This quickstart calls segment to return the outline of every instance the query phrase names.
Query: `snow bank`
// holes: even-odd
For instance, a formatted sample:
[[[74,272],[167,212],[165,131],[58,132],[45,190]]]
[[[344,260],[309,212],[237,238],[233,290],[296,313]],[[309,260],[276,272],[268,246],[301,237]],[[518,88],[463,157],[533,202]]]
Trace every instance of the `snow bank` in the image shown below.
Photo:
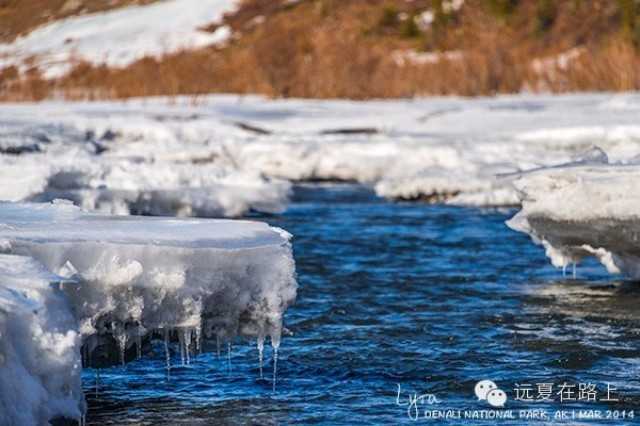
[[[0,45],[0,58],[7,56],[4,60],[0,59],[0,68],[15,63],[20,63],[30,57],[36,57],[38,66],[44,71],[47,78],[60,77],[70,70],[71,61],[83,60],[95,64],[105,64],[112,67],[123,67],[145,56],[158,56],[184,49],[196,48],[224,42],[230,37],[230,29],[224,25],[213,32],[207,32],[202,29],[210,24],[219,22],[224,14],[235,10],[238,0],[166,0],[143,6],[132,6],[100,13],[73,17],[53,22],[35,30],[11,43]]]
[[[29,199],[40,202],[66,198],[84,209],[110,214],[127,215],[222,217],[238,217],[252,210],[267,213],[282,213],[291,188],[287,182],[264,178],[257,174],[226,171],[206,165],[178,164],[167,162],[149,164],[98,162],[89,167],[66,167],[49,175],[46,187]]]
[[[636,190],[640,175],[640,166],[633,164],[609,164],[602,151],[595,150],[589,158],[562,166],[541,169],[524,174],[513,183],[521,194],[522,210],[507,223],[513,229],[529,234],[535,242],[542,245],[554,266],[564,268],[571,264],[578,264],[583,257],[594,256],[613,274],[622,273],[636,278],[640,276],[640,196]]]
[[[519,199],[507,175],[541,167],[566,163],[595,144],[606,150],[612,161],[628,161],[640,153],[640,125],[636,122],[640,94],[586,94],[559,96],[535,96],[525,95],[470,99],[448,98],[364,102],[305,100],[270,100],[259,97],[213,96],[200,98],[196,105],[191,98],[133,100],[126,102],[77,103],[49,102],[32,105],[0,105],[0,165],[0,180],[0,198],[15,200],[45,200],[69,198],[86,208],[116,213],[171,214],[206,216],[237,216],[252,210],[278,212],[285,209],[290,181],[338,180],[358,182],[373,186],[379,195],[394,199],[423,200],[475,206],[518,205]]]
[[[213,132],[190,131],[177,120],[160,126],[155,118],[137,117],[114,119],[115,111],[107,109],[94,118],[92,110],[85,111],[83,116],[62,108],[57,112],[41,105],[4,108],[6,114],[0,122],[0,200],[17,201],[51,201],[57,198],[69,199],[85,209],[111,214],[137,214],[170,216],[237,217],[252,211],[267,213],[278,213],[284,211],[290,192],[290,184],[285,181],[262,176],[259,172],[239,169],[225,150],[220,129]],[[209,143],[208,138],[214,139],[218,143]]]
[[[101,365],[115,358],[123,362],[144,349],[143,344],[158,333],[166,339],[179,340],[183,360],[201,346],[201,339],[227,340],[238,335],[257,338],[260,346],[268,336],[275,348],[279,347],[284,312],[295,299],[297,286],[288,233],[261,223],[244,221],[114,217],[86,213],[66,201],[50,204],[24,204],[0,203],[0,249],[8,255],[0,257],[0,388],[0,406],[14,408],[0,413],[10,420],[1,423],[22,425],[39,424],[55,415],[77,418],[84,406],[79,381],[81,345],[84,365]]]
[[[51,284],[61,280],[49,272],[39,263],[27,257],[0,254],[0,425],[43,425],[56,416],[78,419],[84,410],[84,401],[81,385],[80,335],[68,304],[59,288]]]

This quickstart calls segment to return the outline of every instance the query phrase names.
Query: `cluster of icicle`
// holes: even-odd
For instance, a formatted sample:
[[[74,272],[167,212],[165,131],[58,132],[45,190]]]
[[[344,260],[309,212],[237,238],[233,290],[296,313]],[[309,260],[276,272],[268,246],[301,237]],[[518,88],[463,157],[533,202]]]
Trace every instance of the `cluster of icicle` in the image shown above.
[[[201,325],[190,327],[165,327],[152,332],[148,330],[141,324],[131,327],[129,332],[123,323],[114,321],[110,323],[111,336],[116,343],[118,351],[118,361],[123,367],[127,361],[126,352],[133,345],[136,351],[135,358],[141,360],[144,350],[143,343],[145,338],[162,337],[167,374],[169,375],[172,367],[171,360],[171,347],[173,342],[177,341],[180,355],[180,362],[182,366],[189,365],[193,356],[201,355],[203,351],[203,335]],[[98,346],[101,339],[96,334],[85,339],[82,348],[82,362],[85,367],[93,367],[92,354]],[[273,351],[273,391],[276,388],[278,351],[280,344],[280,338],[272,334],[271,343]],[[257,344],[260,378],[263,379],[265,334],[261,332],[257,337]],[[224,333],[215,334],[216,352],[220,359]],[[229,339],[226,343],[228,368],[231,368],[231,358],[232,344]]]

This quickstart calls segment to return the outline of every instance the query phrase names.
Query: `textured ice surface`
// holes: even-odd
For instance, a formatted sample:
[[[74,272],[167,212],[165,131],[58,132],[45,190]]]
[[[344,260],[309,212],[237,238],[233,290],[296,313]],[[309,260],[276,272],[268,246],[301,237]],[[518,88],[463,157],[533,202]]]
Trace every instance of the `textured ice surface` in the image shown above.
[[[79,418],[84,406],[81,384],[80,334],[68,303],[59,288],[53,284],[60,280],[31,258],[11,255],[0,255],[0,425],[42,425],[55,416],[64,416],[70,418]]]
[[[612,273],[622,273],[636,278],[640,276],[640,195],[637,190],[640,179],[640,166],[632,164],[608,164],[602,151],[594,150],[588,157],[567,165],[542,169],[523,174],[514,183],[522,197],[522,210],[507,224],[514,229],[529,234],[534,241],[543,245],[554,266],[564,268],[579,261],[586,256],[594,256]]]
[[[101,365],[114,359],[124,362],[131,351],[142,352],[142,344],[158,333],[179,341],[182,352],[188,357],[200,344],[200,339],[227,340],[239,335],[256,338],[261,342],[268,336],[276,349],[280,342],[283,314],[296,295],[295,270],[288,233],[259,222],[197,219],[146,218],[89,214],[64,201],[51,204],[30,204],[0,203],[0,251],[7,253],[0,260],[0,403],[9,408],[6,424],[31,425],[56,415],[77,418],[83,403],[78,376],[82,357],[85,365]]]
[[[250,211],[277,213],[284,209],[290,192],[290,184],[285,181],[262,176],[256,171],[240,169],[229,157],[221,140],[224,129],[193,132],[177,118],[169,125],[159,125],[151,109],[149,117],[120,117],[116,119],[118,104],[113,104],[98,112],[90,106],[80,114],[73,112],[74,104],[63,104],[62,108],[45,104],[36,106],[4,107],[6,115],[0,118],[0,200],[19,201],[50,201],[57,198],[69,199],[85,209],[115,214],[135,214],[177,216],[228,217],[240,216]]]
[[[287,181],[312,180],[334,180],[355,181],[372,185],[380,196],[401,199],[414,199],[470,205],[514,205],[520,201],[507,175],[526,170],[566,163],[596,144],[605,150],[612,161],[627,162],[640,153],[640,126],[637,122],[640,94],[585,94],[561,96],[535,96],[525,95],[470,99],[448,98],[362,102],[305,100],[268,100],[260,97],[214,96],[200,98],[196,104],[189,98],[132,100],[127,102],[72,103],[58,102],[0,106],[0,198],[15,200],[48,200],[58,197],[69,198],[86,208],[116,213],[173,214],[203,216],[236,216],[251,210],[278,212],[285,208],[289,187]]]
[[[132,6],[100,13],[71,17],[51,23],[39,28],[9,44],[0,44],[0,66],[21,62],[30,57],[36,57],[36,62],[45,72],[46,77],[58,77],[69,71],[71,62],[80,60],[117,67],[125,66],[145,56],[157,56],[183,49],[196,48],[226,41],[230,35],[230,29],[224,25],[212,33],[203,30],[207,25],[219,22],[224,13],[234,10],[237,5],[237,0],[167,0],[144,6]]]

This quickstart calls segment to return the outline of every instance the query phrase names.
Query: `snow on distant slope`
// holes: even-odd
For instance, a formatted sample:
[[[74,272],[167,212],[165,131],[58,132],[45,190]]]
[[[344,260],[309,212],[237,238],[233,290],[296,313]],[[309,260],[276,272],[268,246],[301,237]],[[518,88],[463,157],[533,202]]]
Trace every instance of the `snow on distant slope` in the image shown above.
[[[166,351],[177,341],[183,362],[188,364],[190,355],[201,349],[204,341],[227,341],[238,335],[257,339],[260,349],[268,337],[276,351],[280,343],[284,312],[296,297],[295,269],[288,232],[257,222],[218,220],[128,217],[112,217],[85,213],[68,203],[58,202],[52,204],[24,204],[0,203],[0,254],[0,310],[0,424],[23,426],[46,424],[54,415],[78,419],[85,408],[79,377],[81,365],[99,367],[110,359],[123,363],[142,354],[152,338],[164,339]]]
[[[183,49],[196,48],[223,42],[230,36],[230,29],[224,25],[212,33],[202,30],[206,25],[220,21],[224,13],[235,10],[239,0],[165,0],[143,6],[132,6],[100,13],[68,18],[50,23],[33,31],[9,44],[0,44],[0,67],[21,62],[30,57],[34,57],[47,78],[59,77],[69,71],[71,60],[82,60],[97,64],[106,64],[113,67],[123,67],[145,56],[157,56]]]
[[[640,195],[637,190],[640,179],[640,167],[636,164],[609,164],[601,150],[599,158],[579,161],[556,167],[544,168],[523,174],[514,183],[522,197],[522,210],[507,223],[511,228],[529,234],[535,242],[542,245],[554,266],[564,268],[571,264],[576,264],[586,257],[595,257],[613,274],[623,273],[636,278],[640,277]]]
[[[0,166],[0,199],[50,200],[57,197],[72,199],[84,208],[116,213],[173,214],[203,216],[238,215],[250,210],[277,212],[284,209],[290,184],[286,181],[329,180],[357,181],[374,187],[379,195],[394,199],[416,199],[466,205],[495,206],[520,204],[518,197],[510,182],[510,174],[541,167],[565,163],[595,145],[602,147],[613,161],[627,162],[640,153],[640,127],[637,118],[640,95],[634,93],[551,96],[522,95],[472,99],[446,98],[362,102],[307,100],[270,100],[259,97],[213,96],[200,98],[196,106],[190,98],[165,99],[161,98],[95,103],[52,102],[0,106]]]

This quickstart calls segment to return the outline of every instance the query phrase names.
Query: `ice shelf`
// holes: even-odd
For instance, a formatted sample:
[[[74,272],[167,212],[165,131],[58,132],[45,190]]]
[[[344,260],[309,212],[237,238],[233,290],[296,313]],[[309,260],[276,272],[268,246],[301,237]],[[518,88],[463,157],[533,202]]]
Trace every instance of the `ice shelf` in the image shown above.
[[[39,425],[55,416],[79,418],[84,408],[79,375],[81,367],[118,363],[141,355],[150,339],[157,338],[177,342],[186,360],[207,340],[226,342],[237,336],[255,338],[261,345],[267,337],[276,350],[280,343],[284,312],[295,299],[297,286],[289,233],[259,222],[201,219],[179,219],[100,215],[85,212],[68,202],[51,203],[0,203],[0,313],[0,408],[0,424]]]
[[[557,167],[545,168],[524,174],[513,182],[522,199],[522,209],[507,223],[511,228],[529,234],[535,242],[542,245],[554,266],[565,269],[571,264],[576,265],[583,257],[594,256],[613,274],[621,273],[635,278],[640,277],[640,194],[636,191],[640,177],[640,166],[632,164],[608,164],[606,157],[599,161],[580,161]]]

